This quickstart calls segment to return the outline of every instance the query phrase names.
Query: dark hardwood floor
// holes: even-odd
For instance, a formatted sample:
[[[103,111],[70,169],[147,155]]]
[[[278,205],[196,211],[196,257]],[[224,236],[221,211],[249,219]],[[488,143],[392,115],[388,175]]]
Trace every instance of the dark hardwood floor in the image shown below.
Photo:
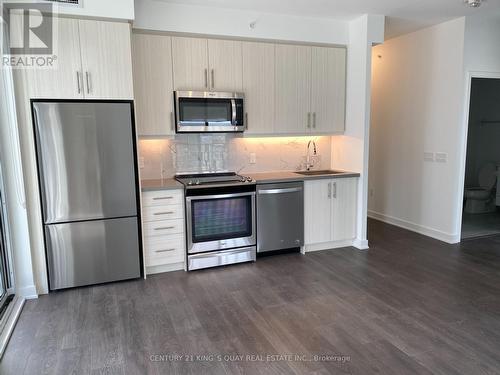
[[[382,223],[369,221],[370,251],[362,252],[351,248],[300,255],[295,254],[264,258],[255,263],[190,273],[178,272],[154,276],[147,279],[58,292],[27,302],[0,365],[0,374],[305,374],[500,374],[500,237],[492,237],[452,246]],[[266,356],[276,354],[298,355],[291,359]],[[164,358],[167,354],[183,356],[180,360]],[[314,355],[330,356],[317,359]],[[246,355],[263,356],[250,358]]]

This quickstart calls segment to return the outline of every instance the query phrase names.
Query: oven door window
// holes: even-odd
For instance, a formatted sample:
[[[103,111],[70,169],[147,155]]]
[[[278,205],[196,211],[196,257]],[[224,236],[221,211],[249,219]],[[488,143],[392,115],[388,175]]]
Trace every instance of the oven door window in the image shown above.
[[[217,199],[195,200],[191,201],[192,219],[192,239],[193,243],[205,242],[252,236],[252,208],[250,195],[245,197],[225,198]]]
[[[223,126],[225,125],[230,126],[232,125],[232,118],[233,114],[231,100],[227,99],[181,98],[179,100],[180,121],[186,126],[192,125],[193,126],[208,126],[212,125]]]

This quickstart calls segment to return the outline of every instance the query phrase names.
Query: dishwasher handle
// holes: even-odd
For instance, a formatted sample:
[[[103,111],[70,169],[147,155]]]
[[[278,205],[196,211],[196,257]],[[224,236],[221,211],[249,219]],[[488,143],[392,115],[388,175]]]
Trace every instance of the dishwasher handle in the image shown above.
[[[302,187],[299,187],[295,188],[282,188],[272,189],[258,190],[258,194],[280,194],[289,193],[300,192],[303,190]]]

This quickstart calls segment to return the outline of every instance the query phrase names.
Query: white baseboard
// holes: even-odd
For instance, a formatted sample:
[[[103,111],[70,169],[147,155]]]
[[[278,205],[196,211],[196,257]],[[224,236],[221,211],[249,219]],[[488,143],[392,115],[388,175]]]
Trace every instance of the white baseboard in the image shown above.
[[[424,226],[415,223],[400,219],[373,211],[369,210],[368,213],[368,217],[383,222],[403,228],[435,239],[451,244],[459,243],[461,239],[460,234],[452,234]]]
[[[312,244],[306,245],[303,247],[304,253],[326,250],[341,248],[353,246],[353,240],[341,240],[343,241],[324,242],[326,243]]]
[[[185,269],[185,265],[183,261],[179,263],[162,265],[156,266],[146,267],[146,274],[148,275],[161,273],[168,272],[183,270]]]
[[[368,240],[364,239],[360,239],[356,238],[353,242],[352,246],[356,247],[359,250],[367,250],[369,249],[369,245]]]
[[[15,293],[16,295],[26,299],[34,299],[38,298],[38,294],[35,285],[24,287],[15,289]]]

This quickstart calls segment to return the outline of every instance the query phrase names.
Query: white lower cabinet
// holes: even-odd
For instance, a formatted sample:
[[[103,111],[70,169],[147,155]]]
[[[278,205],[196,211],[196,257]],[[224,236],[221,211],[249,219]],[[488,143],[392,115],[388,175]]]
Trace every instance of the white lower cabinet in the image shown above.
[[[325,249],[336,247],[345,246],[356,237],[357,186],[358,184],[358,177],[352,178],[340,178],[311,180],[305,182],[305,195],[304,199],[305,209],[305,250],[309,251]]]
[[[143,192],[142,197],[143,244],[144,257],[147,274],[185,269],[185,233],[183,197],[183,190],[164,190]]]

